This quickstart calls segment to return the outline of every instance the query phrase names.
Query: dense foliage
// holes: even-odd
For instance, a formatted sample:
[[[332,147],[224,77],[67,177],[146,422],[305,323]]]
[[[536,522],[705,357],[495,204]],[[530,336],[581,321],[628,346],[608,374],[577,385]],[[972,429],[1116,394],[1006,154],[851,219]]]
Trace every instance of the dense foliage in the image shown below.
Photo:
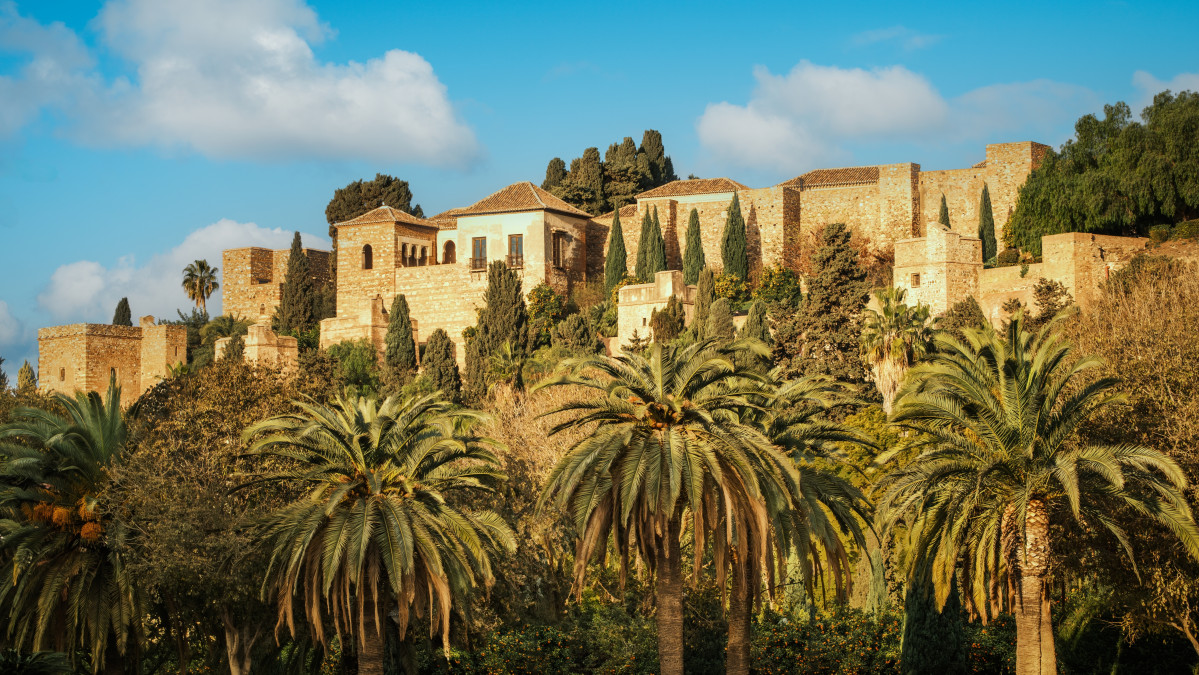
[[[125,326],[132,326],[132,315],[129,303],[127,297],[122,297],[118,303],[114,312],[114,316],[112,321],[112,325]]]
[[[611,293],[627,273],[627,253],[623,236],[623,230],[618,211],[613,213],[613,221],[609,234],[605,264],[605,291]]]
[[[637,194],[677,180],[670,157],[666,155],[661,135],[657,130],[645,130],[639,148],[630,136],[609,146],[601,162],[598,147],[587,148],[580,157],[571,160],[568,172],[564,160],[556,157],[550,160],[542,187],[567,202],[593,215],[598,215],[608,210],[618,210],[623,206],[634,202]]]
[[[724,275],[735,277],[743,281],[749,279],[748,245],[745,220],[742,214],[738,196],[735,193],[729,207],[721,241],[722,271]]]
[[[277,330],[283,333],[302,332],[311,330],[321,316],[319,303],[309,259],[303,248],[299,231],[294,233],[289,253],[287,269],[280,291],[280,303],[277,309],[275,322]]]

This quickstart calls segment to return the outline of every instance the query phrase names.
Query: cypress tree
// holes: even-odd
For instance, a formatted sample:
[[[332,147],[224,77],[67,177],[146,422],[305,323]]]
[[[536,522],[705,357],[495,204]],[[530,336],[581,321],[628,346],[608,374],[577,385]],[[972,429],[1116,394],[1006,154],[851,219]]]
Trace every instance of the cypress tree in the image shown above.
[[[245,344],[243,335],[239,334],[231,338],[222,354],[222,359],[228,359],[232,361],[240,361],[244,360],[244,356]]]
[[[605,262],[605,294],[609,295],[616,286],[627,273],[627,252],[625,246],[622,227],[618,211],[615,211],[609,235],[607,255]]]
[[[653,282],[656,272],[667,270],[665,242],[658,216],[657,206],[654,206],[650,235],[652,247],[647,255],[647,275],[646,282]]]
[[[639,152],[645,155],[648,160],[654,186],[663,185],[672,181],[677,180],[670,157],[666,156],[661,133],[651,129],[644,132]]]
[[[705,332],[705,338],[714,338],[723,343],[731,342],[735,336],[735,328],[733,322],[731,306],[727,298],[719,298],[712,303]]]
[[[488,375],[491,357],[506,343],[511,343],[514,357],[523,357],[526,351],[528,316],[520,278],[501,259],[490,263],[488,270],[488,285],[483,297],[484,305],[480,312],[474,338],[470,342],[467,350],[468,394],[477,400],[486,394],[489,386]]]
[[[747,247],[746,228],[739,203],[738,197],[735,192],[729,208],[721,246],[723,269],[723,274],[734,276],[743,281],[748,280],[749,274],[749,269]]]
[[[770,332],[765,302],[759,300],[752,303],[746,322],[738,333],[737,338],[751,338],[760,341],[768,348],[773,346],[773,341]],[[757,355],[750,352],[741,352],[736,355],[737,361],[751,367],[759,365],[769,368],[769,359]]]
[[[939,211],[938,222],[947,230],[951,228],[950,218],[945,195],[942,194]]]
[[[714,299],[715,292],[714,283],[714,274],[710,267],[706,267],[701,270],[698,280],[693,317],[694,332],[697,339],[705,339],[707,332],[707,326],[711,305]]]
[[[650,266],[648,262],[652,247],[652,220],[649,210],[643,215],[641,231],[639,239],[637,255],[634,274],[635,278],[644,283],[649,280],[648,270]]]
[[[436,390],[440,390],[447,400],[456,401],[460,397],[461,389],[461,380],[458,365],[454,354],[455,346],[444,329],[438,328],[432,332],[426,344],[422,369]]]
[[[965,673],[969,671],[963,624],[961,618],[961,606],[956,581],[952,585],[950,594],[943,609],[938,610],[930,574],[923,574],[920,579],[912,579],[905,594],[904,608],[905,616],[901,649],[901,672],[905,675],[919,675],[927,673]]]
[[[684,330],[685,312],[681,303],[676,296],[671,295],[662,311],[653,310],[649,324],[653,334],[652,338],[654,342],[665,344],[676,338]]]
[[[3,357],[0,357],[0,394],[4,393],[9,388],[9,383],[6,375],[3,370],[3,365],[4,361]]]
[[[122,297],[115,309],[112,325],[123,326],[132,326],[132,318],[131,311],[127,297]]]
[[[278,326],[280,332],[308,331],[315,325],[317,313],[317,298],[308,257],[303,250],[298,230],[294,235],[289,255],[287,271],[281,289],[281,297],[278,312]]]
[[[37,386],[37,378],[32,367],[26,359],[18,372],[17,387],[19,392],[27,393],[31,393],[35,391]]]
[[[706,265],[705,256],[702,245],[699,216],[697,210],[693,208],[690,213],[686,234],[686,243],[683,262],[684,283],[693,284],[697,283],[701,271]]]
[[[993,211],[988,186],[984,184],[980,200],[979,238],[982,240],[983,260],[988,261],[996,257],[998,252],[994,224]]]
[[[384,360],[386,367],[396,376],[402,380],[406,380],[415,373],[417,367],[416,346],[414,339],[409,307],[405,295],[401,294],[395,297],[391,307],[388,326],[384,341],[385,345]]]
[[[561,158],[555,157],[549,163],[547,167],[545,179],[540,187],[548,191],[562,184],[567,177],[566,164]]]

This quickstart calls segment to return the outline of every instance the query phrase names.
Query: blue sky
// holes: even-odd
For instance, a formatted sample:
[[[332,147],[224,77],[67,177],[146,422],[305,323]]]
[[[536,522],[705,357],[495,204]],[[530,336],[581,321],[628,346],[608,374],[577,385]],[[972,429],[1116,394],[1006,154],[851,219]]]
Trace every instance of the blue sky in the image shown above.
[[[427,214],[466,204],[518,179],[541,181],[547,161],[658,128],[679,175],[730,176],[753,186],[768,185],[815,167],[915,161],[929,169],[963,167],[982,159],[985,143],[1030,140],[1060,145],[1078,117],[1119,99],[1140,107],[1160,88],[1199,90],[1199,46],[1191,33],[1199,18],[1196,3],[865,4],[861,3],[488,3],[267,0],[139,0],[24,2],[0,0],[0,352],[11,378],[24,358],[36,363],[36,329],[44,325],[110,320],[117,298],[129,295],[134,314],[169,315],[188,304],[179,287],[182,264],[201,256],[218,265],[220,249],[240,245],[286,246],[294,229],[317,245],[327,229],[322,211],[336,186],[383,171],[406,179]]]

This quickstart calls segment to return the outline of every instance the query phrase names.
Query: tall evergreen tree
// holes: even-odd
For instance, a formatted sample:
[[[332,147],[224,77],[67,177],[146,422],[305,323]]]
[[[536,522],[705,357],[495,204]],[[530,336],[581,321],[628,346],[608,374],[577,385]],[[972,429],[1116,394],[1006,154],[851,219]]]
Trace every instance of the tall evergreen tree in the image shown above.
[[[671,158],[666,156],[661,133],[651,129],[644,132],[640,150],[648,160],[654,186],[662,185],[678,179],[674,172]]]
[[[406,380],[415,373],[417,366],[416,344],[414,339],[409,307],[404,294],[398,294],[395,298],[391,306],[387,331],[384,340],[385,345],[384,360],[385,365],[395,377],[401,380]]]
[[[721,248],[723,268],[723,274],[734,276],[743,281],[748,280],[749,276],[748,247],[745,221],[741,212],[738,196],[735,194],[728,210]]]
[[[862,311],[869,297],[869,283],[858,259],[858,251],[851,243],[851,233],[842,222],[825,227],[820,245],[813,255],[814,274],[808,281],[808,294],[801,309],[777,323],[775,355],[787,377],[816,374],[829,374],[842,381],[860,383],[865,381],[865,367],[861,358],[859,344]]]
[[[992,206],[988,186],[984,184],[980,200],[979,238],[982,240],[983,260],[988,261],[996,257],[997,253],[997,243],[995,232]]]
[[[115,309],[112,325],[123,326],[132,326],[132,316],[130,306],[127,297],[122,297]]]
[[[17,387],[18,391],[25,393],[31,393],[37,389],[37,378],[32,367],[26,359],[18,372]]]
[[[928,673],[969,673],[968,657],[962,620],[962,607],[955,583],[943,609],[939,609],[933,587],[932,574],[926,574],[920,579],[914,579],[909,583],[904,600],[904,620],[900,662],[902,675],[922,675]]]
[[[459,370],[455,354],[455,346],[444,329],[439,328],[433,331],[426,343],[422,368],[425,375],[430,381],[435,389],[441,391],[445,398],[455,402],[460,396],[461,390],[461,382]]]
[[[557,187],[563,183],[567,177],[566,164],[561,158],[555,157],[549,163],[547,167],[545,179],[541,185],[542,189],[549,191]]]
[[[605,197],[610,208],[617,210],[623,206],[635,202],[636,195],[653,186],[649,161],[643,153],[639,153],[631,137],[625,137],[621,143],[613,143],[605,154],[603,165]]]
[[[490,384],[488,377],[491,367],[491,359],[506,343],[511,345],[511,357],[518,359],[523,358],[526,352],[528,314],[520,278],[501,259],[490,263],[488,270],[488,285],[483,297],[484,305],[480,311],[474,337],[467,346],[468,394],[471,398],[478,399],[486,395]]]
[[[657,272],[667,270],[666,251],[665,242],[658,215],[657,207],[655,206],[653,212],[651,223],[650,238],[652,247],[647,255],[646,263],[648,276],[644,281],[652,282]]]
[[[649,272],[649,262],[653,247],[653,225],[650,212],[647,210],[643,216],[635,266],[634,275],[639,282],[646,283],[652,278]]]
[[[686,244],[682,263],[685,284],[697,284],[701,270],[706,266],[706,262],[702,244],[699,218],[697,210],[693,208],[690,213],[686,233]]]
[[[607,201],[605,197],[603,168],[598,148],[592,147],[585,150],[582,157],[572,160],[569,171],[561,184],[550,190],[552,194],[593,215],[597,215],[606,211]]]
[[[300,332],[310,330],[316,323],[318,301],[309,260],[303,249],[298,230],[294,235],[289,255],[287,271],[281,289],[280,305],[277,311],[278,329],[282,332]]]
[[[696,338],[701,340],[707,337],[707,325],[711,306],[714,300],[715,293],[714,274],[710,267],[704,267],[699,276],[697,287],[693,317],[693,325]]]
[[[938,222],[947,230],[951,228],[950,218],[945,195],[942,194],[939,211]]]
[[[731,306],[727,298],[718,298],[712,303],[705,331],[705,339],[715,339],[723,343],[731,342],[735,336],[735,329],[733,321]]]
[[[3,357],[0,357],[0,394],[3,394],[7,390],[9,386],[9,382],[6,374],[3,370],[3,365],[4,361]]]
[[[245,343],[243,334],[237,334],[232,337],[221,354],[221,358],[236,362],[243,361],[245,352]]]
[[[610,230],[605,265],[605,296],[609,295],[616,286],[627,273],[627,253],[623,236],[623,232],[618,210],[613,213],[613,222]]]
[[[671,295],[662,311],[652,310],[649,325],[652,331],[653,341],[662,344],[667,343],[674,339],[684,330],[685,318],[685,311],[681,303],[676,296]]]

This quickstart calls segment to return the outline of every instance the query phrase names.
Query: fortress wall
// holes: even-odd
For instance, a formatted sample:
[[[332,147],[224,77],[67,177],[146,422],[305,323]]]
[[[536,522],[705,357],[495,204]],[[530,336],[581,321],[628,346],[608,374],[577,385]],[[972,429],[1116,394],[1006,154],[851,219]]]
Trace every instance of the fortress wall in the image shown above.
[[[980,272],[979,285],[979,294],[976,298],[985,316],[994,324],[998,325],[1008,314],[1001,309],[1004,304],[1013,299],[1018,299],[1027,310],[1034,307],[1033,288],[1042,277],[1056,279],[1052,270],[1042,263],[1034,263],[1029,265],[1026,273],[1021,277],[1022,266],[1018,265],[998,268],[984,269]]]
[[[110,372],[115,371],[118,383],[123,388],[123,404],[128,405],[141,393],[140,358],[141,329],[137,327],[115,326],[100,324],[73,324],[39,329],[39,386],[44,391],[71,394],[76,390],[105,392],[108,387]]]
[[[746,224],[751,274],[759,273],[763,267],[798,264],[799,226],[801,215],[801,196],[799,191],[789,187],[776,186],[768,188],[739,191],[738,195]],[[723,237],[723,222],[719,231]]]
[[[482,307],[482,298],[487,286],[486,274],[471,273],[466,265],[443,265],[423,268],[403,268],[395,270],[395,285],[398,293],[403,293],[409,305],[410,315],[416,321],[419,343],[427,341],[432,332],[439,328],[444,329],[455,346],[455,354],[461,368],[465,365],[465,344],[462,331],[478,322],[476,308]],[[526,275],[522,288],[526,293],[533,287],[528,283],[533,279]],[[386,298],[386,305],[389,310],[394,298]]]
[[[810,246],[812,242],[811,233],[817,229],[833,223],[844,223],[854,232],[870,237],[872,242],[880,238],[879,215],[883,204],[877,183],[859,185],[807,188],[801,192],[800,222],[801,246]]]
[[[879,221],[875,232],[863,232],[878,248],[883,248],[905,238],[917,236],[919,232],[920,199],[919,184],[920,165],[912,163],[900,163],[879,166],[878,198],[879,202]]]
[[[979,207],[983,186],[986,181],[986,170],[982,167],[936,171],[920,171],[919,178],[920,218],[918,222],[923,234],[929,223],[938,222],[941,198],[945,195],[952,230],[967,236],[978,236]],[[994,207],[995,188],[992,186],[992,198]],[[993,212],[997,214],[997,210],[993,208]]]
[[[1002,236],[1009,218],[1016,204],[1019,190],[1033,170],[1039,167],[1044,158],[1051,149],[1048,145],[1032,142],[1018,142],[1020,143],[991,144],[986,146],[986,170],[996,229],[996,235],[1000,250],[1004,249]]]
[[[246,318],[257,317],[264,311],[271,314],[279,302],[280,286],[274,275],[274,252],[269,249],[257,247],[223,250],[221,274],[222,313]]]
[[[140,391],[145,391],[167,376],[172,365],[186,362],[186,327],[171,325],[155,325],[153,316],[148,316],[141,319],[141,343],[139,356],[141,377]]]
[[[670,270],[656,273],[654,283],[628,285],[619,290],[618,330],[614,347],[615,351],[629,343],[635,331],[639,337],[646,338],[653,336],[649,324],[653,311],[663,309],[672,295],[678,297],[683,304],[686,325],[690,325],[693,315],[696,286],[684,284],[682,272],[678,270]]]
[[[370,309],[370,301],[378,294],[390,302],[395,294],[395,271],[398,263],[395,248],[397,229],[395,223],[386,222],[338,227],[337,286],[337,300],[338,314],[354,315]],[[363,269],[363,247],[368,244],[372,246],[373,269]]]
[[[550,212],[544,212],[545,220],[544,251],[540,267],[526,268],[528,275],[537,280],[543,279],[558,292],[564,295],[568,293],[572,284],[581,282],[587,279],[588,269],[588,226],[591,221]],[[553,265],[553,232],[563,233],[561,267],[556,269]],[[526,293],[531,290],[531,286],[524,288]],[[537,281],[531,281],[531,285],[536,285]]]

